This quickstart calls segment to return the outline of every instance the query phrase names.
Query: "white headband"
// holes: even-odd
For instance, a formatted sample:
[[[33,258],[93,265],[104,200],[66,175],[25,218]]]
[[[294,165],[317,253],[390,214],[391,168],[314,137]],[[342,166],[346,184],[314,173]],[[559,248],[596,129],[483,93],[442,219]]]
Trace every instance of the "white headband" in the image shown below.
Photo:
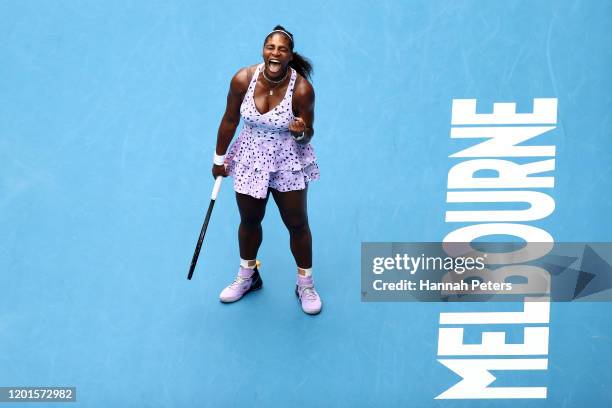
[[[267,37],[268,37],[274,33],[276,33],[276,32],[284,34],[286,37],[290,39],[292,45],[293,47],[293,39],[290,34],[283,30],[277,29],[279,30],[274,30],[269,33]]]

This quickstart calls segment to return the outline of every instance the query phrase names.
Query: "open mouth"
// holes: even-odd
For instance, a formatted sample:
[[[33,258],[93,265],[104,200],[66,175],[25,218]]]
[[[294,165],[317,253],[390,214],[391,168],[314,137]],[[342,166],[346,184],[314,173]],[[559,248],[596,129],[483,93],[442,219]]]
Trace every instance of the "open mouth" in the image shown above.
[[[268,68],[270,72],[275,74],[280,72],[282,67],[282,65],[279,60],[273,59],[269,59],[268,62]]]

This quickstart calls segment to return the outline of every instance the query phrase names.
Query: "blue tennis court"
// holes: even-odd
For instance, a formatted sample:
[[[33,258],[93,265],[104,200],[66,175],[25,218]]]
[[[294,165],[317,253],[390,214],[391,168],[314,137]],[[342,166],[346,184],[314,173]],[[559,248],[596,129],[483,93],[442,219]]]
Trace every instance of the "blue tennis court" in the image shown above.
[[[611,242],[612,174],[610,145],[612,90],[612,3],[605,1],[487,1],[281,2],[53,1],[2,1],[0,12],[0,387],[76,387],[77,401],[52,406],[115,407],[583,407],[612,406],[612,303],[551,303],[547,370],[501,372],[493,386],[545,386],[546,399],[434,399],[462,379],[438,361],[439,313],[499,308],[501,304],[379,303],[361,302],[360,258],[361,242],[438,242],[462,224],[445,222],[448,172],[458,160],[449,156],[475,142],[450,138],[453,99],[476,99],[478,113],[492,113],[493,103],[516,103],[517,112],[533,112],[535,98],[557,99],[557,123],[543,140],[555,148],[554,188],[542,189],[556,201],[553,214],[531,224],[547,231],[558,242]],[[223,181],[193,280],[185,278],[212,189],[211,159],[230,81],[239,68],[260,62],[263,38],[278,23],[295,35],[295,50],[313,60],[316,97],[314,145],[322,178],[309,186],[309,215],[313,238],[313,273],[325,307],[319,316],[304,315],[295,297],[295,264],[289,249],[289,236],[271,199],[263,224],[264,240],[259,253],[264,288],[231,305],[219,303],[219,293],[235,276],[239,260],[237,233],[239,219],[231,178]],[[479,343],[483,329],[472,325],[465,331],[465,343]],[[507,342],[522,342],[522,327],[508,328]],[[503,304],[504,310],[518,310],[519,304]],[[24,406],[6,401],[1,406]]]

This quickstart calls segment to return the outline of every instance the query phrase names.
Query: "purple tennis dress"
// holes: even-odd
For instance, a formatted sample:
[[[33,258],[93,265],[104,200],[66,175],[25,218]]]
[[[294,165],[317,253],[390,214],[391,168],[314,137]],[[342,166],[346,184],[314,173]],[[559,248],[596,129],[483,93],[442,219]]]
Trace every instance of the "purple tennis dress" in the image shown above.
[[[227,153],[225,161],[229,175],[234,178],[234,191],[261,199],[266,198],[269,187],[282,192],[305,189],[308,182],[319,178],[319,171],[313,149],[310,144],[301,145],[296,142],[287,127],[295,118],[292,109],[292,97],[297,74],[291,67],[291,77],[285,96],[279,104],[265,114],[258,113],[253,96],[258,76],[264,64],[257,67],[241,105],[240,110],[243,121],[243,127]]]

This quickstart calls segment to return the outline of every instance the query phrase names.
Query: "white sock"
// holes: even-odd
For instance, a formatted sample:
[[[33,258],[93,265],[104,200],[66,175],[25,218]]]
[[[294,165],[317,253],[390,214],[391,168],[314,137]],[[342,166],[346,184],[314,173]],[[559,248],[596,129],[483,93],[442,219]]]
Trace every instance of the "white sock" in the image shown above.
[[[308,277],[312,276],[312,267],[310,268],[304,269],[306,268],[299,268],[298,266],[298,277]]]
[[[256,260],[245,260],[241,258],[240,259],[240,266],[243,268],[250,269],[254,269],[256,266]]]

